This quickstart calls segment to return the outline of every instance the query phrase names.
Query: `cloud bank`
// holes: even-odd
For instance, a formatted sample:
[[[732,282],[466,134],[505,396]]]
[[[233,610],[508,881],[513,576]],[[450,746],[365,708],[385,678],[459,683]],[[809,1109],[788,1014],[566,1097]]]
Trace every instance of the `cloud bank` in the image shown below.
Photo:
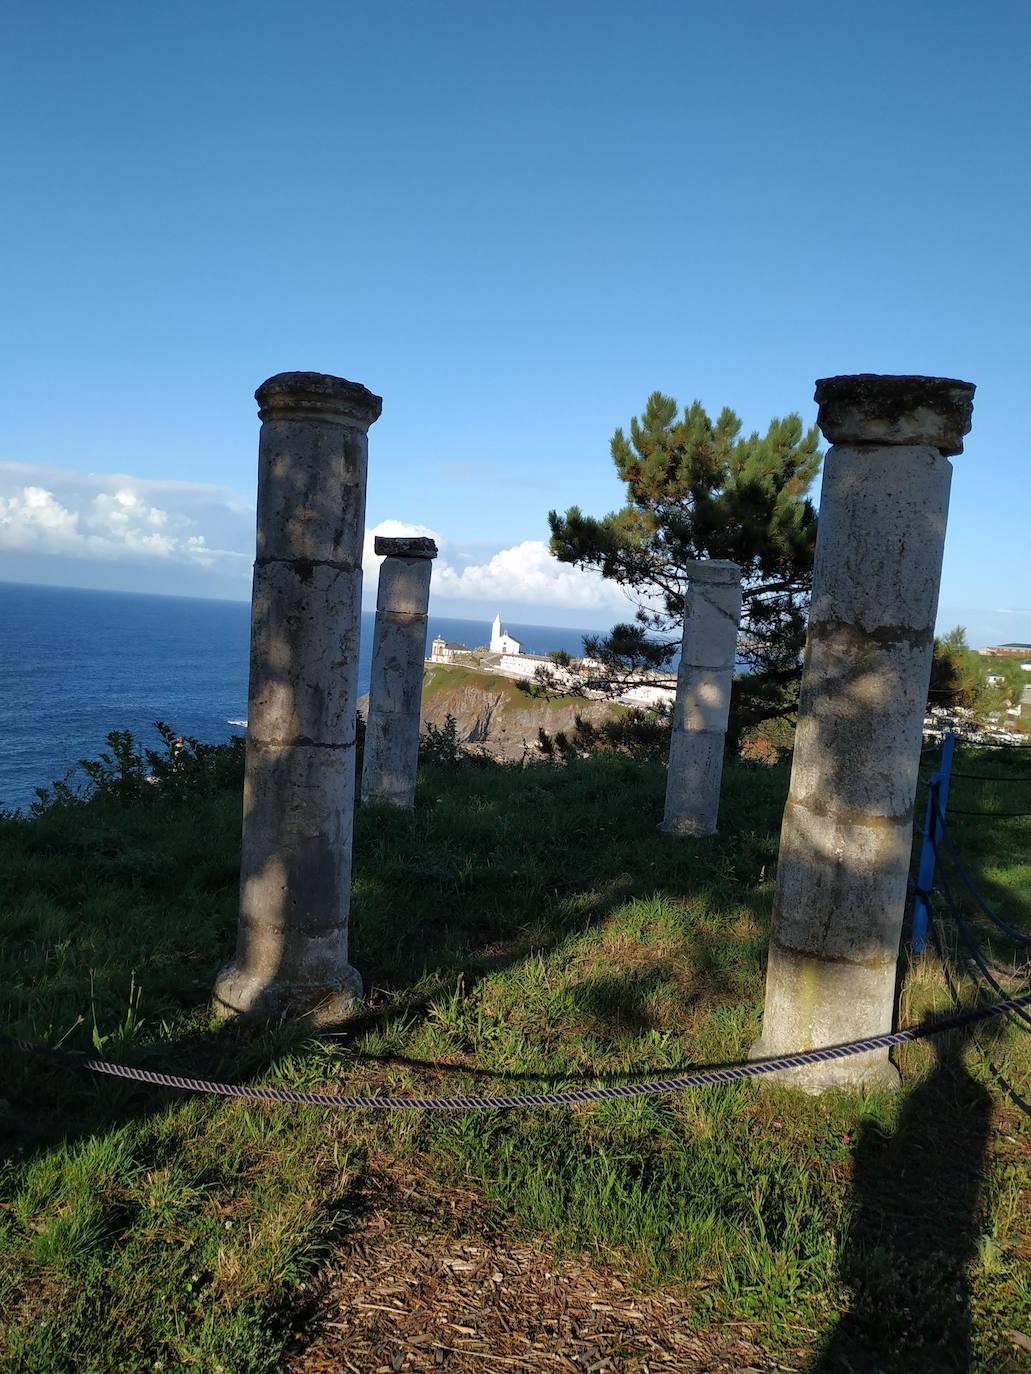
[[[381,559],[373,553],[374,536],[422,535],[434,538],[440,551],[433,567],[431,597],[468,601],[483,601],[501,607],[515,603],[605,612],[627,616],[628,600],[613,583],[604,581],[599,574],[560,563],[551,555],[545,542],[529,540],[501,550],[482,563],[470,562],[459,568],[446,538],[430,527],[393,520],[385,520],[366,532],[363,559],[367,586],[375,584]]]
[[[212,485],[139,478],[124,474],[84,474],[30,464],[0,463],[0,546],[1,550],[108,561],[177,563],[236,572],[246,578],[253,555],[245,550],[248,539],[253,547],[254,513],[226,489]]]
[[[124,474],[84,474],[41,465],[0,462],[0,573],[35,580],[43,563],[57,572],[65,565],[70,583],[83,586],[83,568],[104,566],[106,586],[118,576],[125,590],[144,589],[136,578],[146,568],[146,590],[246,597],[254,554],[254,508],[226,488],[207,484],[142,478]],[[408,522],[385,519],[367,530],[363,554],[366,603],[374,602],[379,563],[372,546],[376,535],[422,534],[435,538],[440,552],[433,571],[432,600],[487,604],[498,609],[519,605],[590,613],[598,619],[626,617],[629,605],[619,589],[596,574],[557,562],[543,540],[529,540],[472,557],[435,529]]]

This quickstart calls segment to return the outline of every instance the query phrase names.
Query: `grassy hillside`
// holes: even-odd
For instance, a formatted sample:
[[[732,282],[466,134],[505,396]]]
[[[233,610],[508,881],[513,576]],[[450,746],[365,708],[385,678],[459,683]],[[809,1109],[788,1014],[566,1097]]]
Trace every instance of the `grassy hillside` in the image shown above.
[[[581,697],[563,696],[549,696],[531,697],[515,679],[455,664],[428,664],[425,671],[423,694],[424,705],[435,703],[440,699],[452,698],[464,693],[485,693],[500,696],[505,710],[522,712],[528,709],[557,712],[573,708],[581,711],[593,704]],[[609,709],[622,710],[618,705]]]
[[[569,1257],[638,1290],[679,1298],[701,1334],[742,1322],[779,1367],[906,1370],[1027,1368],[1007,1332],[1031,1333],[1030,1124],[998,1094],[977,1048],[909,1045],[899,1054],[907,1088],[894,1099],[805,1099],[748,1085],[581,1108],[414,1116],[254,1106],[125,1085],[3,1050],[0,1294],[2,1367],[22,1374],[185,1369],[224,1374],[292,1369],[325,1338],[317,1320],[326,1287],[389,1262],[384,1233],[431,1255],[438,1236]],[[207,1001],[217,967],[233,950],[240,804],[233,793],[122,808],[107,801],[0,824],[0,1025],[13,1033],[158,1069],[297,1087],[394,1093],[496,1091],[665,1074],[676,1066],[741,1059],[757,1032],[785,769],[729,768],[718,839],[686,843],[657,833],[665,778],[661,766],[601,756],[566,766],[503,767],[485,762],[421,775],[415,814],[368,808],[357,815],[351,956],[366,978],[368,1002],[341,1034],[314,1039],[298,1026],[258,1029],[211,1023]],[[957,819],[954,827],[992,897],[1031,928],[1030,821]],[[941,976],[927,957],[909,967],[900,1009],[905,1022],[950,1005]],[[1031,1082],[1027,1035],[995,1025],[982,1039],[1015,1082]],[[954,801],[1014,810],[1015,788],[963,782]],[[427,1348],[404,1368],[483,1369],[494,1365]],[[390,1318],[373,1310],[363,1316],[382,1364],[391,1369]],[[612,1369],[644,1370],[645,1338],[615,1353]]]

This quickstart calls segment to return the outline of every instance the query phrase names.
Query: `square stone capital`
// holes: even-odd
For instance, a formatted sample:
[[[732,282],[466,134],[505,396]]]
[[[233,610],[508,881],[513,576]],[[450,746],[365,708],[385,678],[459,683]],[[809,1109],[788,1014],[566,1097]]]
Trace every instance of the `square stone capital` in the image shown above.
[[[814,398],[819,405],[818,426],[832,444],[931,445],[947,457],[963,452],[963,436],[971,430],[974,383],[948,378],[903,375],[855,374],[818,379]]]
[[[706,559],[690,561],[684,564],[685,575],[690,583],[722,584],[738,584],[741,579],[741,569],[739,565],[729,560]]]
[[[377,535],[374,539],[374,551],[377,556],[434,559],[439,551],[433,538],[412,536],[386,537]]]

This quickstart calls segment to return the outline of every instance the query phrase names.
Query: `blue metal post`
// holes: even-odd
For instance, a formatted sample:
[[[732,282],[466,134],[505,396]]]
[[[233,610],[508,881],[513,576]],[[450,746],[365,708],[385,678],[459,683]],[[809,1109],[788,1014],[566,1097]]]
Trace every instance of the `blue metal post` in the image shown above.
[[[938,770],[932,775],[925,814],[924,835],[919,865],[912,926],[912,947],[916,953],[924,952],[930,916],[929,899],[934,881],[937,846],[942,838],[942,821],[946,811],[955,740],[954,732],[944,732],[941,757]]]

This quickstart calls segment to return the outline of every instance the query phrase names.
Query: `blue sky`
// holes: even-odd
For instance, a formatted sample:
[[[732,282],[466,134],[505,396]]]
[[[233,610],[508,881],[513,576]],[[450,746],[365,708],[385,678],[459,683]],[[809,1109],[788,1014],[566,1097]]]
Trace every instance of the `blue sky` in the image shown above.
[[[5,191],[0,226],[6,332],[0,436],[0,578],[246,597],[258,428],[252,392],[272,372],[307,368],[347,375],[384,395],[383,417],[370,434],[369,529],[390,520],[434,529],[445,544],[435,600],[439,614],[486,613],[498,601],[513,620],[602,626],[622,614],[613,591],[551,566],[542,550],[548,509],[576,503],[599,515],[621,503],[607,442],[655,389],[737,410],[749,428],[793,409],[814,420],[813,379],[847,371],[942,373],[978,383],[973,431],[955,468],[941,623],[967,622],[974,640],[1031,639],[1026,452],[1031,416],[1027,350],[1031,117],[1025,92],[1031,9],[1024,3],[635,3],[310,3],[294,10],[266,3],[38,3],[7,8],[0,71]]]

